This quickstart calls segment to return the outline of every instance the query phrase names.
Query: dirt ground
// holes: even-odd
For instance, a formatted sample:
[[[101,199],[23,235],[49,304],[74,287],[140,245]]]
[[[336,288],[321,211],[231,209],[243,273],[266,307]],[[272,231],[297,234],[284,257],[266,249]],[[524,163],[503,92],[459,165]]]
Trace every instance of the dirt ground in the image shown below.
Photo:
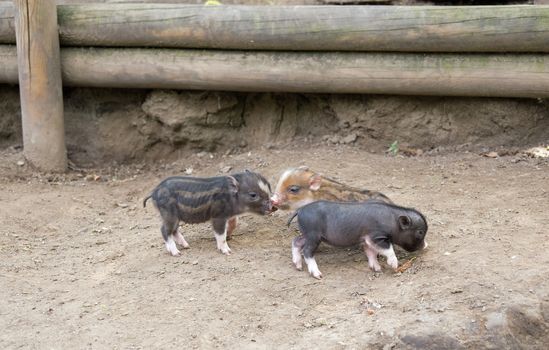
[[[0,151],[0,330],[0,349],[120,349],[183,348],[322,349],[481,348],[542,349],[549,339],[549,246],[548,234],[549,162],[520,154],[491,158],[468,152],[407,157],[371,153],[348,146],[309,143],[281,149],[275,147],[230,155],[182,153],[179,158],[167,163],[148,163],[72,171],[63,175],[41,175],[22,162],[23,154],[13,148]],[[234,172],[247,168],[261,172],[274,184],[283,169],[304,164],[349,184],[382,191],[399,204],[416,207],[429,218],[428,250],[415,254],[397,251],[401,264],[415,257],[409,270],[395,274],[383,263],[383,273],[370,272],[365,255],[357,249],[344,249],[321,245],[316,257],[325,278],[319,282],[303,271],[295,271],[291,262],[290,242],[297,232],[284,226],[289,213],[278,212],[268,217],[244,215],[230,245],[234,254],[225,257],[216,250],[213,234],[208,225],[184,226],[184,231],[191,247],[179,257],[168,256],[159,232],[160,219],[152,206],[142,209],[141,200],[162,178],[192,169],[195,176],[211,176],[230,166]]]

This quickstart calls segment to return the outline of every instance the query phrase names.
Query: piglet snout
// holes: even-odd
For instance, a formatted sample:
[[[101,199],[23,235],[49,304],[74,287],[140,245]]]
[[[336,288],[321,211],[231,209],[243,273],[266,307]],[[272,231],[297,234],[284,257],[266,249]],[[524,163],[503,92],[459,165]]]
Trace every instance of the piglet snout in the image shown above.
[[[271,214],[276,211],[278,210],[278,208],[272,205],[269,205],[269,208],[264,211],[265,213],[265,215]]]
[[[271,213],[278,210],[281,203],[281,198],[276,192],[270,199]]]
[[[278,209],[271,200],[267,201],[266,201],[263,207],[263,213],[266,215],[273,213],[274,211],[278,210]]]
[[[277,206],[280,204],[280,196],[276,193],[269,199],[271,200],[271,204],[276,207]]]

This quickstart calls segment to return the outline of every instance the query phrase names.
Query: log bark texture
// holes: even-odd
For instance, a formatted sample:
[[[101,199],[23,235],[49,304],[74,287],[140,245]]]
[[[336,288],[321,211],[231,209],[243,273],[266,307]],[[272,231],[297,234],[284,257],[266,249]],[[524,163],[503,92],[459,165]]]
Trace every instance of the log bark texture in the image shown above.
[[[65,146],[62,89],[60,61],[60,51],[57,26],[57,17],[55,0],[15,0],[16,12],[17,56],[22,118],[24,153],[28,161],[42,170],[61,172],[67,169],[67,159]]]
[[[15,44],[15,8],[11,2],[0,2],[0,44]]]
[[[520,97],[549,98],[549,54],[444,54],[323,52],[257,52],[202,50],[158,49],[72,48],[63,48],[61,54],[63,81],[66,85],[93,87],[217,90],[317,93],[350,93],[465,96]],[[11,57],[5,53],[10,48],[6,46],[0,50],[0,57]]]
[[[0,84],[18,84],[18,77],[17,54],[17,50],[15,45],[0,45]]]
[[[549,52],[549,6],[352,6],[214,6],[167,4],[104,4],[58,5],[60,37],[62,46],[91,46],[204,48],[250,50],[347,51],[451,52]],[[5,38],[10,36],[9,27],[9,7],[0,7],[0,42],[9,43]]]

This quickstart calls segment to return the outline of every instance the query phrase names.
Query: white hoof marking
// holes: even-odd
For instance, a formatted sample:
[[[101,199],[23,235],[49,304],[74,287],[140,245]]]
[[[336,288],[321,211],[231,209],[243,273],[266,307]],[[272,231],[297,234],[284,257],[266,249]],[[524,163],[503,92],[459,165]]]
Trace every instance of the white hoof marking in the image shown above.
[[[174,256],[180,256],[180,252],[177,248],[172,236],[169,236],[168,239],[169,240],[165,242],[166,248],[171,255]]]
[[[398,267],[398,260],[395,254],[392,244],[391,243],[388,249],[381,249],[380,248],[379,253],[386,257],[387,261],[387,264],[396,270]]]
[[[316,261],[313,256],[310,258],[305,258],[305,261],[308,267],[308,270],[310,274],[314,277],[318,279],[320,279],[322,278],[322,274],[318,268]]]
[[[218,251],[219,249],[223,254],[230,255],[231,251],[231,250],[228,245],[224,236],[216,235],[216,239]]]

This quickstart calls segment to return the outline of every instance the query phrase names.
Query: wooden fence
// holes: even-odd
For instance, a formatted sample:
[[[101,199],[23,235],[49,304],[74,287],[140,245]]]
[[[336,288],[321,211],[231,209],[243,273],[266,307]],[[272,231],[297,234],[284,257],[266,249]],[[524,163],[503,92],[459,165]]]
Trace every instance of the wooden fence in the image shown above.
[[[549,93],[549,6],[477,6],[473,7],[395,6],[212,6],[165,4],[110,4],[56,5],[54,0],[16,0],[13,4],[0,2],[0,83],[20,83],[25,154],[33,163],[44,169],[63,170],[66,165],[64,142],[61,83],[69,86],[195,89],[246,91],[265,91],[473,96],[547,98]]]

